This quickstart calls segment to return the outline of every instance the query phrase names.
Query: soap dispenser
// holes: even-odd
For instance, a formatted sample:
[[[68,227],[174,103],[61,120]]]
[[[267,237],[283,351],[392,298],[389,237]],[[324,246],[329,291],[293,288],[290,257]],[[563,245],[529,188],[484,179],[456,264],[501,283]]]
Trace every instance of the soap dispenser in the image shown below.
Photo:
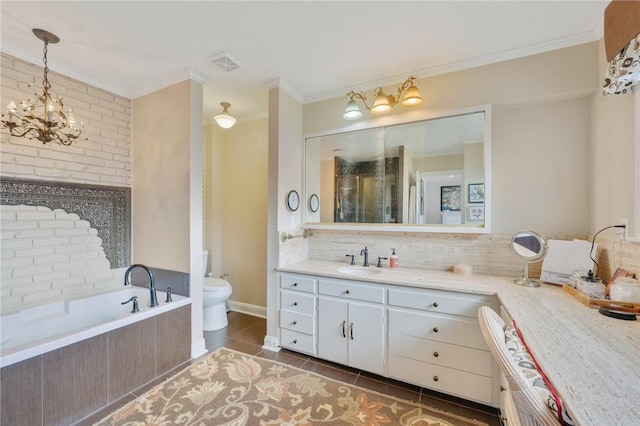
[[[393,269],[398,268],[398,257],[394,248],[392,248],[392,253],[390,257],[390,268]]]

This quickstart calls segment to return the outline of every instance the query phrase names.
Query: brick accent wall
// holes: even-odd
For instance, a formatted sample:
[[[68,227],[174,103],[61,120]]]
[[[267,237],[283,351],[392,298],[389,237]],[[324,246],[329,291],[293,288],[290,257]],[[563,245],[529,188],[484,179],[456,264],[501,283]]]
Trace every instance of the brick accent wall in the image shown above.
[[[53,211],[45,207],[3,206],[0,211],[2,215],[1,257],[0,312],[4,314],[24,308],[121,286],[124,269],[111,270],[96,230],[76,215],[59,210]],[[103,185],[130,187],[131,100],[51,71],[49,75],[53,96],[63,96],[65,108],[71,108],[78,121],[86,121],[84,134],[89,140],[78,139],[73,145],[42,144],[38,141],[12,137],[4,130],[0,133],[0,176]],[[25,100],[42,91],[43,68],[1,52],[0,57],[0,109],[5,113],[8,102]],[[34,87],[27,86],[35,81]]]
[[[122,286],[123,269],[111,270],[96,229],[90,227],[89,222],[62,210],[53,210],[43,207],[1,205],[2,229],[1,235],[2,283],[1,310],[3,314],[55,300],[64,299]]]
[[[45,145],[36,140],[11,137],[3,130],[0,136],[0,173],[4,176],[121,186],[130,186],[130,141],[131,131],[130,100],[50,71],[49,76],[54,96],[63,96],[65,108],[71,108],[78,121],[85,121],[85,134],[90,140],[79,140],[71,146],[64,146],[53,143]],[[0,59],[1,70],[0,81],[1,85],[0,108],[6,113],[6,105],[12,100],[16,102],[34,97],[34,93],[41,93],[42,89],[43,68],[2,53]],[[32,83],[35,77],[35,87],[29,88],[27,84]]]

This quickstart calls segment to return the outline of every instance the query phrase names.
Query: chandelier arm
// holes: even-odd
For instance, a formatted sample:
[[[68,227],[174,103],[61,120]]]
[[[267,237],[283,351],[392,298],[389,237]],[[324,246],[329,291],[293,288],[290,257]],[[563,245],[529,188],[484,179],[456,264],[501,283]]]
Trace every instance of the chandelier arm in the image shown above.
[[[367,103],[366,96],[365,94],[361,92],[357,93],[353,91],[351,91],[346,95],[352,100],[355,98],[359,99],[363,104],[366,108],[368,110],[372,109],[371,108]]]

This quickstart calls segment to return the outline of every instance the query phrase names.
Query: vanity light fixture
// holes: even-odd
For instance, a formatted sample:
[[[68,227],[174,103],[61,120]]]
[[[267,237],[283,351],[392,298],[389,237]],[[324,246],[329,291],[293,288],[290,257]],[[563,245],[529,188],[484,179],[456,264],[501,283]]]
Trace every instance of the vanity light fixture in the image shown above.
[[[411,76],[398,88],[396,96],[386,94],[382,87],[377,87],[374,92],[374,98],[373,105],[370,107],[367,103],[366,95],[362,92],[357,93],[351,90],[346,96],[349,100],[346,106],[343,118],[347,120],[355,120],[362,117],[362,111],[356,102],[356,98],[360,100],[366,108],[374,114],[383,114],[388,112],[399,103],[406,107],[417,106],[423,102],[419,89],[415,84],[416,76]]]
[[[8,112],[8,118],[3,113],[0,122],[0,128],[9,130],[11,136],[20,137],[25,137],[29,139],[36,139],[45,144],[52,142],[67,146],[71,144],[81,136],[85,123],[81,121],[79,128],[70,108],[65,111],[62,97],[54,98],[50,92],[51,85],[48,79],[49,69],[47,63],[48,44],[57,44],[60,40],[56,35],[41,29],[32,29],[34,35],[44,42],[43,57],[44,67],[43,90],[42,94],[35,94],[35,99],[29,99],[20,102],[10,101],[7,106]]]
[[[228,109],[232,106],[227,102],[222,102],[219,104],[223,107],[223,111],[221,114],[214,116],[215,120],[220,127],[227,129],[232,127],[236,123],[236,119],[229,114]]]

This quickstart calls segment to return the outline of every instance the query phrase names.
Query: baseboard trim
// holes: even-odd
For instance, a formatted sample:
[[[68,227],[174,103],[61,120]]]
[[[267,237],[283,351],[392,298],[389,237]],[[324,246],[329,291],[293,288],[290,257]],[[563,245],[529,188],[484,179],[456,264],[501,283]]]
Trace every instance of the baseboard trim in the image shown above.
[[[262,347],[263,349],[268,350],[275,352],[279,352],[281,348],[278,344],[278,339],[275,337],[269,336],[265,336],[264,340],[264,344]]]
[[[246,314],[266,319],[267,315],[267,311],[266,307],[259,306],[235,301],[227,300],[227,306],[229,310]]]

